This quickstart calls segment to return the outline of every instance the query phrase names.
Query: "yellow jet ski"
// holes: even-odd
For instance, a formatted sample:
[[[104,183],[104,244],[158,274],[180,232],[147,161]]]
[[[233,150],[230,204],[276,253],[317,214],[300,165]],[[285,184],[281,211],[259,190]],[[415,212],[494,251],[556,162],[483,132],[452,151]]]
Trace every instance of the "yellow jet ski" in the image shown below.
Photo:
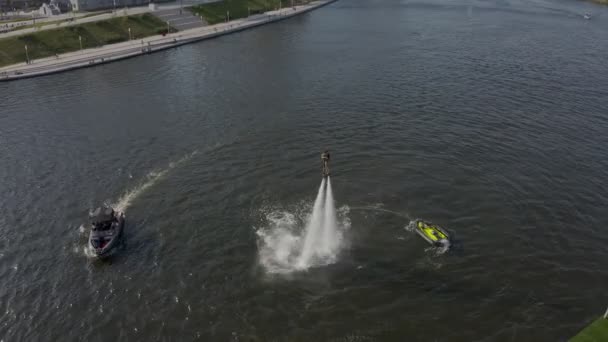
[[[419,220],[417,220],[415,224],[415,229],[418,234],[428,242],[433,245],[437,247],[450,247],[450,237],[448,233],[440,227],[436,225]]]

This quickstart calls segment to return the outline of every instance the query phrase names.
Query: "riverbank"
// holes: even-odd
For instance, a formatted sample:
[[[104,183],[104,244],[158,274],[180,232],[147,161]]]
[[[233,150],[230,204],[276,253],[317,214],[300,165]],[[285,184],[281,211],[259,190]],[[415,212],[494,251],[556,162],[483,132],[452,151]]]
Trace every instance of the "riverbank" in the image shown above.
[[[85,18],[100,16],[111,13],[111,11],[106,11],[102,12],[97,12],[85,14],[81,14],[78,16],[74,15],[69,17],[63,14],[62,19],[50,20],[54,17],[44,18],[48,20],[39,19],[36,23],[32,20],[27,20],[27,23],[8,29],[8,31],[2,33],[6,34],[8,32],[13,32],[16,34],[23,32],[16,32],[16,31],[32,29],[36,30],[40,30],[51,26],[60,27],[65,24],[72,23],[76,22]],[[0,22],[0,30],[10,28],[5,24]]]
[[[65,14],[56,17],[46,18],[42,18],[21,23],[19,27],[13,27],[0,24],[0,39],[11,36],[15,36],[47,30],[51,30],[73,26],[120,17],[139,15],[152,11],[147,7],[139,7],[127,8],[115,11],[106,11],[87,13],[74,13],[73,15]]]
[[[319,8],[338,0],[321,0],[312,2],[306,5],[296,6],[268,12],[243,19],[236,20],[221,24],[192,29],[166,35],[156,35],[141,39],[68,53],[58,56],[35,60],[28,64],[24,62],[0,68],[0,81],[7,81],[39,76],[66,71],[74,69],[93,66],[142,55],[231,33],[289,18]]]
[[[597,342],[606,341],[608,338],[608,320],[607,318],[608,314],[608,310],[605,315],[595,321],[585,328],[575,336],[568,341],[573,342]]]
[[[203,17],[210,25],[221,23],[230,20],[245,18],[251,15],[263,13],[269,11],[295,6],[304,5],[312,1],[307,0],[226,0],[196,5],[188,9],[195,14]]]
[[[0,67],[22,62],[27,58],[34,60],[80,50],[99,47],[109,44],[124,42],[130,39],[139,39],[164,33],[168,30],[165,22],[150,14],[143,14],[134,16],[120,17],[68,27],[60,28],[0,39]],[[28,52],[27,57],[25,51],[27,45]]]

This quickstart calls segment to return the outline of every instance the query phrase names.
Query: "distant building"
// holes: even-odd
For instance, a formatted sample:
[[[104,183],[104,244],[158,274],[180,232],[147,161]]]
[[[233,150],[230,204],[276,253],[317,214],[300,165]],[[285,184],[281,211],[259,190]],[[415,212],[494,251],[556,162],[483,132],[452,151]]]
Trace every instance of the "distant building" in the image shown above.
[[[46,0],[0,0],[0,7],[8,11],[21,10],[36,9]]]
[[[63,14],[64,13],[72,11],[72,7],[71,0],[51,0],[51,2],[55,4],[60,10]]]
[[[61,11],[58,5],[52,0],[49,4],[43,3],[41,7],[39,9],[39,15],[45,17],[49,17],[59,15],[61,14]]]
[[[18,10],[22,10],[28,8],[28,2],[24,0],[0,0],[0,8],[2,8],[6,10],[12,11],[16,9]]]
[[[152,1],[148,0],[70,0],[74,11],[90,11],[102,9],[111,9],[115,8],[120,9],[120,8],[137,6],[143,6],[147,5]]]

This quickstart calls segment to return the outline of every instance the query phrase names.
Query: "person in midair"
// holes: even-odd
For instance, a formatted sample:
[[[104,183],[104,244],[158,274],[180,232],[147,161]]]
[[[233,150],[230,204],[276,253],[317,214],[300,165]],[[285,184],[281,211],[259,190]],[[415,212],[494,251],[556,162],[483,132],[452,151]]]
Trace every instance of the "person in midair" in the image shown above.
[[[329,168],[330,154],[328,150],[326,150],[322,153],[321,157],[322,161],[322,175],[325,177],[329,176],[330,172],[329,173]]]

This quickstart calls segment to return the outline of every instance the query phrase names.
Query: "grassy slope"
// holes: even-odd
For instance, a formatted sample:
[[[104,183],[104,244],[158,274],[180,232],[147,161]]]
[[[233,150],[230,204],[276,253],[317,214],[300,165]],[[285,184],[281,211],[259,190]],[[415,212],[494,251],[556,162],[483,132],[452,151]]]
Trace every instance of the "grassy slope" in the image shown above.
[[[209,24],[215,24],[223,22],[226,20],[227,11],[229,11],[231,20],[247,17],[249,13],[253,14],[266,12],[267,11],[277,9],[280,7],[286,7],[291,6],[292,2],[291,0],[225,0],[217,2],[208,3],[192,7],[190,10],[197,15],[202,15]],[[294,0],[294,5],[311,2],[308,0]]]
[[[608,341],[608,319],[600,318],[587,327],[576,336],[569,340],[569,342],[597,342]]]
[[[0,67],[25,61],[25,53],[24,46],[27,45],[30,59],[35,59],[78,50],[80,49],[79,36],[82,37],[83,48],[97,47],[102,45],[126,41],[129,39],[128,27],[131,29],[133,39],[140,38],[161,33],[167,28],[166,23],[150,14],[144,14],[135,16],[121,17],[62,28],[41,31],[25,35],[0,39]]]
[[[70,18],[69,19],[65,19],[52,21],[38,22],[35,24],[18,26],[12,30],[19,30],[31,28],[35,27],[40,28],[44,26],[55,25],[59,26],[58,25],[62,23],[71,21],[74,19]],[[112,11],[105,11],[103,12],[97,12],[78,17],[77,19],[80,19],[109,13]],[[27,19],[30,20],[32,19]]]
[[[31,20],[33,18],[19,18],[15,19],[5,20],[0,21],[0,25],[15,23],[25,21]]]

